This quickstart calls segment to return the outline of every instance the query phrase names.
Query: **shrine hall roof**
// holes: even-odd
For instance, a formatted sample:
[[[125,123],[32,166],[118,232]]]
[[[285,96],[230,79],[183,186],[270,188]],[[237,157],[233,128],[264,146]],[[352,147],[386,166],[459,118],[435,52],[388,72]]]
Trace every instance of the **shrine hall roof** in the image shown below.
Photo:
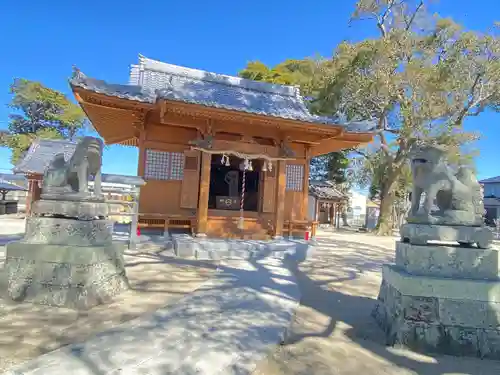
[[[218,108],[313,123],[343,125],[348,132],[369,132],[373,130],[376,122],[368,121],[345,122],[339,119],[314,115],[310,113],[297,87],[260,82],[246,79],[178,66],[150,59],[139,55],[139,63],[131,66],[129,85],[109,84],[104,81],[91,78],[77,70],[70,81],[71,85],[102,94],[141,102],[154,103],[160,99],[184,102]]]
[[[336,188],[334,183],[327,181],[311,181],[309,185],[309,194],[319,199],[332,200],[340,200],[347,199],[347,196],[341,192]]]
[[[25,187],[14,184],[8,181],[6,181],[2,179],[0,179],[0,190],[9,191],[23,191],[27,190]]]
[[[500,183],[500,176],[494,176],[496,177],[492,177],[484,179],[480,181],[478,182],[482,184],[489,183]]]

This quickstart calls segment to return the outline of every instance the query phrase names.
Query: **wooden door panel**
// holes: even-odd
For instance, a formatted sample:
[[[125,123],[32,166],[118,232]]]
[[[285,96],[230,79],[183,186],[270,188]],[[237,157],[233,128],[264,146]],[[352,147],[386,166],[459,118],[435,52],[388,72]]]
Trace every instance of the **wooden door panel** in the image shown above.
[[[264,212],[275,212],[275,206],[276,184],[276,175],[274,167],[272,171],[263,172],[264,174],[263,192],[262,199],[263,199],[262,210]]]
[[[184,155],[185,159],[184,164],[184,171],[181,192],[180,207],[183,208],[196,209],[198,205],[199,182],[200,170],[200,152],[195,150],[185,150]]]

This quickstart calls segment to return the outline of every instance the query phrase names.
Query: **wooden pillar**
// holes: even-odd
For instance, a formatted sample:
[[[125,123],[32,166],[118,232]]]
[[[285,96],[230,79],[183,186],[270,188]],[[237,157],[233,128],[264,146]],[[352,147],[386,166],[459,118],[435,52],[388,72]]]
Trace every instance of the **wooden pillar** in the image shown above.
[[[285,211],[285,204],[286,182],[286,161],[282,160],[278,161],[277,170],[276,196],[275,205],[276,203],[275,217],[275,237],[279,238],[283,236],[283,231]]]
[[[28,187],[25,204],[26,215],[30,215],[31,214],[31,210],[33,199],[33,184],[34,180],[30,179],[28,181]]]
[[[141,177],[144,177],[145,170],[146,156],[145,139],[146,141],[146,130],[142,129],[140,133],[140,135],[138,143],[139,152],[138,159],[138,168],[137,175]]]
[[[308,205],[309,187],[309,183],[310,163],[310,159],[308,155],[308,150],[306,147],[306,156],[304,168],[303,185],[303,194],[302,211],[301,215],[303,220],[308,220]]]
[[[319,198],[315,198],[315,209],[314,213],[315,221],[319,221],[319,214],[320,206],[320,202]]]
[[[129,237],[129,244],[128,249],[136,249],[138,241],[137,230],[138,226],[139,212],[140,186],[135,186],[133,194],[133,199],[132,212],[133,214],[131,218],[131,227]]]
[[[26,197],[26,204],[25,202],[26,210],[26,215],[31,215],[32,203],[40,199],[41,193],[41,189],[38,183],[42,183],[40,178],[29,177],[28,184],[28,193]]]
[[[211,154],[202,152],[201,163],[201,170],[199,192],[199,197],[197,215],[197,236],[206,236],[208,217],[208,206],[209,194],[210,182],[211,160]]]
[[[340,204],[336,206],[336,228],[340,228],[340,224],[341,216],[342,205]]]
[[[37,179],[34,184],[34,188],[33,201],[36,201],[41,199],[41,194],[42,190],[40,184],[41,186],[42,181],[41,179]]]

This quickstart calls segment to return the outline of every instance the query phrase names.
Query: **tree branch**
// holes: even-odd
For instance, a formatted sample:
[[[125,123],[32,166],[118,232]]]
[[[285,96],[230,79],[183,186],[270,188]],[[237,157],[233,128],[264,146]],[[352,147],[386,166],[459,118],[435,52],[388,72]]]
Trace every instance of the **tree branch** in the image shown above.
[[[482,101],[486,99],[481,97],[481,93],[476,101],[475,98],[475,94],[477,86],[481,83],[482,73],[477,73],[474,81],[470,91],[470,95],[471,97],[465,106],[458,113],[453,122],[456,125],[461,124],[463,120],[467,115],[470,109],[478,105]],[[479,89],[482,90],[482,87]]]
[[[356,149],[352,150],[352,152],[354,152],[367,159],[370,157],[370,156],[366,154],[366,153]]]
[[[387,5],[387,7],[384,13],[380,16],[379,16],[375,14],[375,16],[377,20],[377,26],[381,32],[383,38],[384,37],[385,37],[387,33],[386,28],[385,22],[386,22],[388,16],[391,12],[395,2],[395,0],[390,0]]]
[[[407,23],[405,19],[406,26],[405,30],[408,32],[412,24],[415,20],[417,14],[423,6],[424,4],[424,0],[421,0],[419,4],[408,22]]]

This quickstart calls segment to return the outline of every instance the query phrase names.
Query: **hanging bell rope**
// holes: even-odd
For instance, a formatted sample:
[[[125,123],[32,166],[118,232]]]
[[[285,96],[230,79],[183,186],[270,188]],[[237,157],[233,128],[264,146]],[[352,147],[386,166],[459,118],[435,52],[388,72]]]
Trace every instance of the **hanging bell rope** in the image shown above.
[[[240,216],[238,224],[238,229],[243,230],[244,228],[244,203],[246,184],[246,171],[250,166],[251,165],[248,159],[245,159],[243,163],[242,174],[242,179],[240,203]]]

